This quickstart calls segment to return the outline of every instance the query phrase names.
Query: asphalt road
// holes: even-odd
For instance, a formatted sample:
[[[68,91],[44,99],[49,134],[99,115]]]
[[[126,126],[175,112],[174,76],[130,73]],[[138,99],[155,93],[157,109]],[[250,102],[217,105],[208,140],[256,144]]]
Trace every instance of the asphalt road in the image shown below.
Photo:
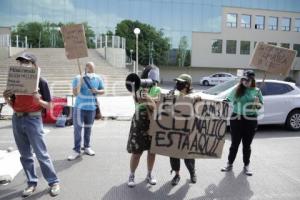
[[[196,166],[198,178],[197,184],[190,184],[188,173],[182,161],[181,177],[180,185],[171,187],[170,181],[174,174],[170,175],[169,158],[162,156],[157,156],[154,173],[159,183],[155,186],[150,186],[145,183],[146,169],[146,158],[144,154],[136,173],[137,186],[131,189],[126,186],[129,170],[129,160],[130,156],[126,151],[126,145],[130,121],[102,121],[96,123],[93,129],[92,146],[97,156],[91,157],[84,155],[81,159],[71,162],[65,160],[71,151],[73,139],[73,127],[57,128],[50,126],[45,126],[46,132],[45,139],[59,177],[61,181],[61,194],[54,198],[49,196],[47,184],[41,175],[38,165],[37,167],[40,180],[37,190],[34,195],[25,199],[38,199],[45,200],[50,199],[71,200],[114,200],[118,199],[125,200],[158,199],[162,200],[167,199],[218,200],[300,200],[300,133],[287,131],[279,126],[268,126],[260,127],[253,143],[252,162],[251,166],[254,172],[253,177],[246,177],[242,172],[243,166],[241,148],[234,166],[233,172],[229,173],[220,172],[220,168],[226,163],[230,141],[229,135],[227,135],[222,158],[218,159],[202,159],[196,160]],[[7,200],[23,199],[20,196],[26,184],[25,174],[21,171],[11,184],[0,186],[0,200]],[[15,147],[10,122],[1,120],[0,125],[0,149],[5,149],[10,146]]]

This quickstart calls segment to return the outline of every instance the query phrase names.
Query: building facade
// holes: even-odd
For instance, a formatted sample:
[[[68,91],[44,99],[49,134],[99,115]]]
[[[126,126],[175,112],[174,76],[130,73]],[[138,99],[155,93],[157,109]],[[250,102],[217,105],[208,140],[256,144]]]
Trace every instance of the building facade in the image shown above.
[[[235,71],[235,69],[248,68],[251,56],[254,50],[256,43],[261,41],[267,43],[295,50],[298,52],[290,75],[292,76],[300,82],[300,27],[300,12],[287,12],[258,9],[251,9],[231,7],[223,7],[222,18],[221,32],[192,32],[192,58],[191,65],[194,67],[199,67],[204,69],[213,68],[229,71]]]

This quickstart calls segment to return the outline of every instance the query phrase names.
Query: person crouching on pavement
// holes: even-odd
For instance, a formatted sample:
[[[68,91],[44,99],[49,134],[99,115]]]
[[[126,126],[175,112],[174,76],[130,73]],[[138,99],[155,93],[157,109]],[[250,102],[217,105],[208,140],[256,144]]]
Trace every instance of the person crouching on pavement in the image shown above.
[[[230,120],[231,144],[229,151],[228,161],[226,166],[220,170],[226,172],[231,171],[233,167],[233,163],[236,157],[238,150],[241,140],[243,144],[243,151],[244,173],[249,176],[252,176],[253,173],[249,169],[251,150],[251,144],[255,134],[257,127],[257,121],[258,111],[261,107],[263,103],[263,98],[260,89],[256,87],[255,74],[253,70],[247,70],[241,79],[239,84],[236,89],[232,91],[226,99],[226,100],[233,104],[233,112]]]
[[[151,136],[148,134],[150,122],[149,116],[152,110],[153,111],[155,103],[158,101],[161,90],[162,89],[156,85],[159,83],[159,69],[154,66],[147,66],[142,73],[141,76],[142,79],[151,79],[156,83],[150,88],[148,88],[148,92],[146,89],[142,89],[138,90],[137,92],[143,91],[145,94],[143,98],[138,99],[134,98],[136,102],[136,111],[132,119],[130,131],[127,145],[127,149],[128,153],[131,153],[130,166],[130,173],[128,183],[128,187],[133,187],[136,185],[135,180],[135,172],[138,166],[143,151],[148,151],[147,158],[147,163],[148,173],[146,177],[146,181],[151,185],[155,185],[157,181],[155,179],[152,175],[152,170],[154,165],[155,159],[155,154],[150,153],[149,151],[151,144]]]
[[[97,103],[96,96],[104,94],[104,86],[103,81],[99,76],[95,74],[95,66],[93,62],[87,62],[85,69],[85,75],[83,76],[78,75],[72,82],[73,88],[73,93],[76,97],[76,99],[73,114],[74,138],[74,145],[72,154],[68,156],[68,160],[71,161],[77,159],[81,154],[82,127],[84,130],[84,153],[90,156],[94,156],[95,152],[91,149],[90,144],[91,131],[93,126],[96,113],[96,107]]]
[[[34,158],[32,148],[40,165],[41,170],[44,177],[47,181],[50,188],[50,195],[54,196],[58,195],[60,191],[59,180],[50,157],[47,150],[43,135],[43,126],[41,113],[43,109],[51,109],[51,96],[47,81],[44,78],[40,77],[37,92],[31,95],[25,95],[15,94],[10,90],[5,90],[3,94],[5,100],[13,109],[14,113],[12,119],[12,125],[14,137],[16,144],[21,156],[20,160],[27,178],[27,185],[22,194],[23,197],[27,197],[33,194],[36,189],[38,181],[34,164]],[[24,52],[22,55],[16,58],[20,65],[34,68],[38,68],[36,63],[37,59],[34,55],[28,52]]]
[[[180,96],[184,96],[188,95],[192,93],[192,78],[190,75],[186,74],[181,74],[180,76],[175,79],[176,83],[176,87],[175,88],[179,93]],[[170,157],[170,162],[172,170],[170,172],[175,171],[175,175],[170,183],[174,186],[178,184],[180,180],[180,159],[176,158]],[[185,164],[190,174],[191,183],[196,183],[197,181],[197,177],[195,171],[195,159],[184,159]]]

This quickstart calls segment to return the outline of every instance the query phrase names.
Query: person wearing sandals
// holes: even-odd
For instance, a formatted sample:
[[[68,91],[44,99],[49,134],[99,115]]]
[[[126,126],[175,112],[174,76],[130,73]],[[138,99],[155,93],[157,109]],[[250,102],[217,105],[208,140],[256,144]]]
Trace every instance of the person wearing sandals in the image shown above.
[[[181,74],[180,76],[175,79],[176,83],[175,90],[172,91],[174,94],[176,90],[178,91],[180,96],[183,96],[188,95],[192,93],[192,87],[191,89],[192,82],[192,78],[190,75],[186,74]],[[176,158],[170,157],[170,161],[171,167],[172,168],[171,173],[174,171],[175,171],[175,175],[170,183],[174,186],[178,184],[180,180],[180,159]],[[184,159],[184,162],[190,174],[191,183],[196,183],[197,181],[197,177],[195,171],[195,159]]]
[[[150,122],[149,116],[153,110],[154,106],[153,105],[158,101],[161,89],[157,84],[159,83],[159,69],[154,66],[147,66],[143,71],[141,75],[141,79],[152,79],[152,81],[156,83],[151,87],[147,89],[141,89],[137,91],[138,93],[142,90],[145,94],[143,98],[136,98],[137,96],[135,94],[136,107],[136,111],[132,119],[130,131],[127,144],[127,151],[131,154],[130,165],[130,173],[128,183],[128,187],[133,187],[136,185],[135,180],[135,172],[138,166],[141,156],[144,151],[148,151],[147,158],[147,164],[148,172],[146,178],[147,182],[152,185],[156,185],[157,180],[153,177],[152,172],[155,160],[155,154],[150,153],[149,151],[151,144],[151,136],[148,134]]]
[[[253,140],[257,127],[257,121],[258,111],[261,107],[263,103],[263,98],[260,89],[256,87],[255,77],[255,73],[251,70],[244,71],[244,75],[241,79],[237,89],[233,90],[225,100],[233,104],[233,112],[230,121],[231,143],[227,165],[220,171],[226,172],[231,171],[233,167],[233,164],[237,154],[240,142],[242,141],[243,147],[243,156],[244,168],[243,170],[246,175],[251,176],[253,174],[249,167],[250,162],[251,148],[251,144]]]

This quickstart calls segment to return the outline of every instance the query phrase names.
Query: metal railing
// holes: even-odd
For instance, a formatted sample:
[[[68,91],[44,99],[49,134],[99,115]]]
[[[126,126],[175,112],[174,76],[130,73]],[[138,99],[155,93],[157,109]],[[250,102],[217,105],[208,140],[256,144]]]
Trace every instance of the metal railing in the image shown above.
[[[0,48],[9,47],[11,46],[11,39],[9,34],[3,34],[1,35],[0,36]]]
[[[118,48],[125,49],[126,45],[126,41],[125,38],[119,36],[111,35],[98,35],[100,36],[96,37],[96,48],[106,48],[104,47],[111,48]]]

